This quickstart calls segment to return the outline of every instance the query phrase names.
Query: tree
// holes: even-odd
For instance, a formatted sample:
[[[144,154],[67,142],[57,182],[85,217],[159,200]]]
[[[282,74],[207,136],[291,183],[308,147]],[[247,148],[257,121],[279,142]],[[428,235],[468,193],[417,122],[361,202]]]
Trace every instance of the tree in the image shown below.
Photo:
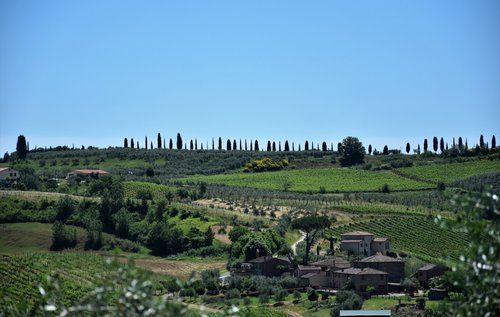
[[[55,221],[52,227],[52,244],[50,248],[52,250],[61,250],[65,248],[72,247],[76,246],[76,229],[71,230],[65,226],[61,221]]]
[[[157,136],[157,148],[160,149],[162,148],[162,139],[160,133],[158,133]]]
[[[342,141],[340,148],[340,154],[343,156],[339,159],[342,166],[350,166],[363,163],[364,160],[365,150],[358,138],[349,136]]]
[[[169,149],[172,150],[173,148],[173,141],[171,137],[169,140]]]
[[[135,147],[134,139],[132,137],[131,139],[131,148],[134,149]]]
[[[309,142],[307,141],[305,141],[305,145],[304,150],[307,151],[309,150]]]
[[[195,137],[194,145],[194,149],[197,150],[198,150],[198,145],[197,140]]]
[[[451,223],[452,226],[458,226],[454,230],[458,229],[462,232],[466,232],[470,241],[468,248],[464,249],[464,253],[460,258],[459,264],[452,270],[460,274],[450,274],[451,284],[458,286],[462,289],[462,293],[458,300],[454,301],[446,308],[451,316],[497,316],[500,309],[500,296],[498,292],[498,286],[500,282],[500,253],[496,251],[500,250],[500,200],[498,194],[488,189],[481,193],[471,193],[463,195],[455,194],[451,202],[458,221],[457,223]],[[436,219],[444,225],[449,224],[441,218]]]
[[[342,151],[342,144],[340,141],[337,145],[337,150],[340,154]]]
[[[299,218],[292,221],[292,228],[300,230],[304,232],[305,234],[306,252],[304,260],[304,265],[308,264],[310,250],[315,240],[317,235],[323,230],[331,226],[331,220],[324,216],[319,216],[312,215]]]
[[[383,149],[383,155],[388,155],[389,153],[388,147],[386,144]]]
[[[24,135],[19,135],[17,141],[16,149],[18,157],[23,160],[25,160],[27,155],[27,150],[26,139]]]
[[[433,148],[434,152],[437,152],[438,148],[438,139],[439,138],[435,137],[433,139]]]
[[[368,148],[368,152],[370,156],[372,152],[372,145],[370,144]]]
[[[494,134],[492,137],[491,146],[491,148],[494,149],[496,148],[496,139]]]
[[[126,138],[124,138],[124,148],[128,148],[128,139]]]
[[[255,140],[254,150],[257,151],[259,151],[259,147],[258,140]]]
[[[194,144],[192,138],[190,141],[190,150],[193,151],[194,149]]]
[[[56,207],[56,217],[55,219],[64,223],[72,214],[76,212],[76,202],[68,196],[64,194],[58,201]]]
[[[177,133],[177,140],[176,144],[177,146],[177,150],[182,150],[183,146],[182,138],[180,134],[181,133]]]
[[[428,143],[427,139],[424,139],[424,146],[423,144],[424,149],[424,153],[427,152],[428,148]]]
[[[288,140],[285,141],[284,150],[285,152],[289,152],[290,150],[289,144]]]
[[[233,145],[232,150],[237,150],[237,143],[235,139],[233,141]]]
[[[325,152],[327,151],[327,145],[325,141],[322,143],[322,151]]]
[[[222,150],[222,141],[221,137],[219,137],[218,142],[218,149],[219,151]]]
[[[226,143],[226,149],[227,151],[231,151],[231,142],[229,138]]]
[[[444,144],[444,140],[443,137],[441,137],[440,142],[440,149],[441,153],[444,153],[445,148]]]
[[[282,151],[281,142],[280,140],[279,142],[278,151],[281,152]]]
[[[271,150],[271,143],[268,139],[267,146],[267,151],[270,152]]]
[[[148,140],[146,135],[145,137],[145,148],[147,151],[148,147]]]
[[[463,144],[462,137],[459,137],[458,140],[458,147],[459,151],[463,153],[464,148]]]
[[[274,140],[272,143],[272,151],[275,152],[276,152],[276,144]]]
[[[409,154],[410,150],[411,150],[409,141],[406,145],[406,153]]]
[[[479,145],[481,149],[485,147],[484,138],[482,134],[480,136],[480,140]]]

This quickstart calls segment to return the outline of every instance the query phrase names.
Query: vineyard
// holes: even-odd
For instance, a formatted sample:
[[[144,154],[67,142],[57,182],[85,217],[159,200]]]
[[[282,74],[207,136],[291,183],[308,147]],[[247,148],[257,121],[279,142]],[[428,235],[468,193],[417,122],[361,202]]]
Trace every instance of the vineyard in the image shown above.
[[[188,182],[205,182],[215,184],[221,184],[229,186],[249,187],[261,189],[265,189],[304,192],[359,192],[380,191],[384,185],[388,185],[391,190],[415,190],[432,188],[433,186],[428,184],[399,176],[389,171],[371,171],[352,169],[330,168],[322,168],[318,169],[306,169],[259,173],[240,173],[223,175],[201,176],[194,176],[181,179]]]
[[[93,288],[92,283],[107,276],[108,272],[104,258],[96,254],[89,252],[62,252],[58,253],[40,252],[31,252],[11,256],[5,255],[0,255],[0,298],[7,296],[12,299],[32,301],[39,297],[38,285],[45,279],[47,275],[58,276],[60,284],[62,298],[68,303],[75,302]]]
[[[459,180],[465,179],[473,176],[500,171],[500,160],[484,160],[480,161],[478,160],[461,163],[437,164],[423,165],[404,168],[401,168],[396,171],[402,175],[407,176],[412,178],[435,183],[441,181],[447,184],[450,184]]]
[[[386,237],[390,239],[391,246],[391,250],[398,252],[404,252],[421,258],[427,261],[436,261],[436,259],[456,261],[464,248],[468,245],[468,240],[465,234],[442,228],[431,219],[424,217],[408,217],[388,216],[388,217],[353,223],[336,227],[329,229],[328,234],[339,236],[344,233],[357,230],[370,232],[380,237]]]

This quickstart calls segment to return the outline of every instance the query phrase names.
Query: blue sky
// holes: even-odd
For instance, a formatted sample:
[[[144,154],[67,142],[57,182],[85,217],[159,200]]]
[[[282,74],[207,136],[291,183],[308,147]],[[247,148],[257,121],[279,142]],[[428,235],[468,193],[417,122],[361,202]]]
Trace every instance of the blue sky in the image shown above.
[[[53,1],[7,1],[0,1],[0,153],[14,151],[18,134],[25,134],[31,146],[70,145],[121,146],[124,137],[138,139],[143,147],[144,135],[153,139],[159,131],[167,139],[180,132],[185,139],[209,140],[213,137],[273,140],[340,142],[345,136],[352,135],[379,149],[388,144],[390,148],[402,149],[409,140],[414,148],[426,138],[443,137],[451,143],[451,138],[461,136],[469,139],[469,145],[477,142],[481,133],[489,143],[493,134],[500,136],[500,2],[495,0],[389,1]]]

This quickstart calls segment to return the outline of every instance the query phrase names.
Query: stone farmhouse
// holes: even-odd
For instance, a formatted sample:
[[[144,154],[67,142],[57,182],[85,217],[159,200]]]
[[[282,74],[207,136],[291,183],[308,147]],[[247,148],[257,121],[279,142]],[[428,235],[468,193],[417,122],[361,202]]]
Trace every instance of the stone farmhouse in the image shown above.
[[[0,168],[0,181],[14,181],[19,179],[20,178],[20,174],[19,171],[16,170],[9,167],[2,167],[4,168]]]
[[[427,288],[431,285],[429,285],[431,279],[435,277],[443,275],[445,272],[450,270],[449,268],[444,266],[432,264],[428,264],[418,269],[416,273],[416,276],[419,282],[422,287]]]
[[[390,246],[389,242],[387,238],[379,238],[370,233],[362,231],[354,231],[347,233],[341,235],[341,240],[340,251],[346,251],[354,255],[367,256],[375,255],[378,252],[385,256],[389,252]]]
[[[387,294],[388,290],[388,273],[378,270],[370,268],[349,268],[347,269],[343,269],[333,272],[333,279],[334,283],[333,287],[339,289],[344,287],[349,281],[351,282],[355,292],[360,293],[364,293],[368,292],[370,286],[375,289],[371,293],[378,294]]]
[[[291,262],[288,258],[268,256],[262,256],[249,261],[247,263],[243,263],[240,268],[231,269],[231,276],[239,276],[262,275],[268,277],[275,277],[280,276],[290,271]]]
[[[370,256],[353,262],[353,266],[356,268],[372,268],[378,270],[383,271],[388,273],[388,283],[400,283],[404,279],[405,267],[405,263],[403,259],[399,258],[394,258],[377,253],[376,255]]]

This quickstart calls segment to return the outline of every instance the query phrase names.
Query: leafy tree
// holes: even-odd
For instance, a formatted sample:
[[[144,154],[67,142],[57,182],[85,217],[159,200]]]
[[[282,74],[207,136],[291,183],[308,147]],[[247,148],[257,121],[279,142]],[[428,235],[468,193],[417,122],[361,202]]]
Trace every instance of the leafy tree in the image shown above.
[[[126,138],[124,138],[124,148],[128,148],[128,139]]]
[[[58,200],[56,208],[56,220],[60,221],[64,223],[72,214],[76,212],[76,202],[68,196],[64,195]]]
[[[411,150],[409,141],[406,145],[406,153],[409,154],[410,150]]]
[[[181,133],[177,133],[177,143],[176,141],[177,150],[182,150],[183,146],[182,138],[180,134]]]
[[[309,215],[304,217],[298,218],[292,221],[292,228],[300,230],[304,232],[305,234],[306,252],[304,260],[304,265],[308,264],[310,250],[318,234],[323,230],[331,226],[331,220],[324,216]]]
[[[173,141],[171,137],[169,140],[169,149],[172,150],[173,148]]]
[[[226,149],[227,151],[231,151],[231,141],[232,140],[228,139],[226,145]]]
[[[151,229],[148,234],[147,239],[147,246],[152,250],[154,254],[161,255],[168,255],[177,253],[183,251],[185,247],[184,235],[179,229],[168,224],[163,222],[163,223],[156,222],[152,224]]]
[[[24,135],[19,135],[17,141],[16,149],[17,153],[17,156],[21,159],[26,159],[28,149],[26,143],[26,139]]]
[[[51,250],[61,250],[65,248],[72,247],[76,246],[76,229],[70,230],[60,221],[55,221],[52,227],[52,241]]]
[[[444,153],[445,148],[444,144],[444,140],[443,137],[441,137],[440,142],[440,149],[441,153]]]
[[[8,152],[5,152],[4,156],[3,157],[3,161],[4,163],[9,162],[10,158],[10,156]]]
[[[342,143],[340,147],[340,154],[343,156],[339,159],[342,166],[350,166],[363,163],[364,160],[365,150],[358,138],[348,136],[350,137],[345,138]]]
[[[482,134],[480,136],[480,140],[479,145],[481,149],[485,147],[484,138]]]
[[[268,244],[262,236],[253,235],[248,241],[243,248],[242,252],[243,251],[245,258],[246,263],[250,260],[254,259],[259,256],[272,255],[272,252]]]
[[[241,226],[235,226],[228,235],[228,236],[232,243],[234,243],[239,240],[239,238],[249,233],[250,231],[247,227]]]
[[[97,217],[88,217],[85,221],[85,227],[87,234],[87,240],[85,244],[85,248],[88,249],[92,249],[96,250],[100,248],[102,244],[102,229],[103,231],[102,223],[98,220],[98,215],[96,215]]]
[[[288,292],[281,287],[277,287],[273,290],[274,296],[274,298],[276,302],[281,302],[285,299],[288,294]]]
[[[318,294],[316,290],[311,288],[308,288],[307,290],[307,294],[308,300],[312,302],[316,302],[319,298]]]
[[[160,133],[158,133],[157,136],[157,148],[160,149],[162,148],[162,139]]]
[[[388,155],[389,153],[388,147],[386,144],[383,149],[383,155]]]
[[[342,144],[340,141],[337,145],[337,149],[338,153],[341,153],[342,151]]]
[[[428,148],[428,143],[427,139],[424,139],[424,146],[423,144],[424,149],[424,153],[427,152]]]
[[[372,152],[372,145],[370,144],[368,148],[368,152],[370,156]]]
[[[439,138],[435,137],[433,139],[433,148],[434,152],[437,152],[438,148],[438,139]]]
[[[491,148],[494,149],[496,148],[496,139],[494,134],[492,137],[491,146]]]
[[[130,225],[129,214],[127,210],[123,208],[113,215],[113,217],[115,224],[115,231],[114,231],[117,236],[121,238],[128,238]]]
[[[309,142],[307,141],[305,141],[305,145],[304,150],[307,151],[309,150]]]

